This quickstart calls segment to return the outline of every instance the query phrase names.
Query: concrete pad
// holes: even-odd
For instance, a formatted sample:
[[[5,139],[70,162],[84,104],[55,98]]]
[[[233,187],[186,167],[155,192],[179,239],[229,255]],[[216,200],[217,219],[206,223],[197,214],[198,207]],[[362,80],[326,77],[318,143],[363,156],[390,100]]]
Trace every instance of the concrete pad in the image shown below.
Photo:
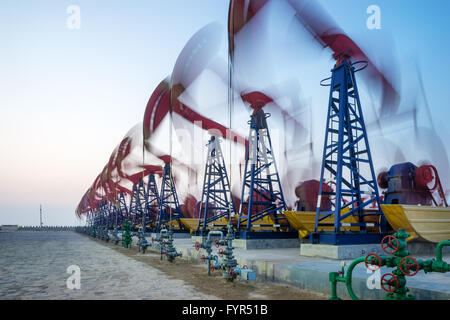
[[[412,255],[434,255],[436,254],[436,250],[437,244],[435,243],[426,242],[412,241],[413,242],[408,242],[407,249],[410,253]],[[443,253],[450,253],[450,248],[449,246],[445,246],[444,248],[443,246]]]
[[[336,259],[340,260],[349,259],[355,259],[359,257],[364,256],[370,253],[376,253],[380,255],[384,254],[379,244],[348,245],[338,245],[318,244],[302,243],[300,249],[300,255],[310,257],[319,257],[331,259]]]
[[[263,249],[289,248],[300,248],[300,239],[296,238],[297,239],[237,239],[233,240],[233,247],[246,250]],[[191,237],[193,245],[197,241],[201,243],[203,238],[200,236],[193,236]]]
[[[300,248],[300,239],[234,239],[233,242],[233,247],[247,250],[260,249],[266,249],[287,248]]]
[[[188,233],[182,232],[178,233],[174,232],[173,235],[173,239],[186,239],[191,238],[191,235]],[[146,232],[146,237],[149,237],[151,240],[152,236],[154,238],[159,237],[160,233],[150,233],[148,236]]]

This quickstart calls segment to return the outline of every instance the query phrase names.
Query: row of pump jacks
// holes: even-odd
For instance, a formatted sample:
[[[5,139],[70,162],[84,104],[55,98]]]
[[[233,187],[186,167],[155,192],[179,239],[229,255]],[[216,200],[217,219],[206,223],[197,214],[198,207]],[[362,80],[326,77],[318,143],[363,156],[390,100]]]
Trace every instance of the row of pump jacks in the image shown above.
[[[330,95],[316,215],[315,230],[310,236],[311,243],[346,244],[378,243],[386,233],[386,220],[381,211],[379,194],[355,77],[355,73],[364,69],[367,65],[365,61],[352,63],[350,57],[344,57],[333,67],[330,83],[321,85],[330,86]],[[210,229],[216,230],[221,227],[223,232],[227,232],[227,224],[233,225],[233,237],[242,239],[271,238],[295,238],[299,235],[292,229],[283,213],[287,209],[276,164],[267,122],[270,114],[263,112],[263,107],[273,100],[259,92],[253,92],[246,95],[247,99],[254,111],[249,122],[250,128],[246,150],[245,165],[239,210],[236,215],[234,199],[231,194],[229,181],[219,139],[212,135],[208,145],[208,157],[206,162],[203,187],[198,217],[198,226],[195,235],[206,236]],[[145,241],[145,232],[149,231],[158,233],[167,225],[176,223],[176,229],[172,232],[189,232],[182,222],[183,216],[171,171],[171,165],[169,161],[164,165],[160,193],[155,180],[155,171],[149,174],[146,188],[142,178],[132,189],[130,204],[127,206],[123,191],[118,195],[116,203],[102,202],[95,211],[91,211],[87,218],[87,225],[110,230],[119,228],[124,225],[125,220],[130,220],[133,232],[139,228],[140,240]],[[335,199],[332,207],[322,210],[320,203],[322,198]],[[350,227],[358,227],[358,231],[348,231],[349,223],[342,222],[351,215],[355,216],[357,222],[350,223]],[[330,226],[330,217],[333,222],[333,231],[322,231],[323,227]],[[333,182],[335,190],[322,187],[328,182]],[[378,227],[379,233],[367,232]],[[374,206],[377,210],[365,210]],[[222,223],[216,223],[220,218]]]
[[[247,204],[249,212],[260,211],[249,218],[238,219],[237,227],[241,232],[235,232],[232,224],[214,224],[214,221],[224,218],[231,222],[235,214],[235,207],[231,192],[219,139],[212,135],[208,145],[208,152],[201,203],[206,203],[200,209],[200,218],[198,222],[197,234],[202,236],[202,243],[196,242],[195,246],[196,250],[205,249],[207,255],[202,255],[202,261],[207,264],[208,276],[214,270],[223,270],[223,277],[232,282],[238,276],[245,280],[256,280],[255,273],[246,266],[239,268],[233,253],[232,240],[239,234],[247,236],[246,231],[250,229],[253,222],[266,216],[281,214],[281,210],[286,209],[278,174],[275,169],[276,178],[269,176],[263,180],[260,176],[263,170],[267,171],[275,166],[266,119],[267,115],[260,108],[251,117],[250,136],[254,138],[250,142],[254,149],[250,156],[247,148],[247,156],[246,169],[246,180],[243,187],[253,194],[255,190],[269,190],[256,202],[250,196]],[[103,202],[96,212],[91,212],[88,217],[87,227],[79,230],[106,241],[110,240],[109,231],[112,230],[112,239],[116,245],[121,241],[124,247],[131,248],[133,232],[138,237],[137,248],[144,253],[150,247],[159,249],[161,257],[166,256],[170,263],[183,254],[177,252],[173,244],[173,232],[184,232],[188,231],[181,221],[183,217],[180,207],[175,184],[170,171],[170,163],[166,163],[163,171],[161,193],[158,192],[154,172],[148,174],[147,189],[142,179],[133,187],[129,206],[126,205],[124,193],[120,193],[116,205]],[[158,235],[149,243],[145,236],[146,231],[154,232]],[[218,250],[218,255],[212,255],[213,247],[225,246]],[[211,225],[222,230],[208,230]],[[119,238],[119,228],[122,228],[122,239]],[[242,230],[241,226],[246,226],[246,230]],[[252,161],[256,155],[257,161]],[[214,215],[207,214],[215,211]],[[178,227],[174,231],[174,224]]]
[[[235,204],[230,189],[230,185],[220,144],[219,138],[212,136],[208,143],[208,156],[206,164],[201,202],[197,230],[196,235],[206,236],[211,226],[215,229],[220,228],[226,233],[228,223],[219,224],[214,222],[223,218],[229,221],[234,220],[234,233],[237,238],[248,238],[257,237],[251,227],[261,227],[272,228],[278,231],[292,231],[281,211],[286,210],[286,206],[277,169],[267,126],[266,118],[270,115],[259,109],[252,114],[250,124],[250,147],[246,149],[245,173],[242,191],[242,199],[249,194],[247,201],[241,201],[239,218],[235,219]],[[185,232],[189,231],[181,221],[184,217],[180,205],[174,181],[171,172],[171,163],[166,163],[163,170],[161,187],[159,193],[154,172],[149,173],[146,186],[142,177],[139,182],[133,186],[129,205],[127,206],[124,193],[120,192],[115,204],[106,201],[99,205],[96,211],[91,211],[87,218],[87,225],[106,228],[110,230],[122,225],[126,219],[130,220],[133,231],[143,226],[142,231],[159,232],[164,226],[169,224],[177,226],[175,232]],[[254,224],[269,215],[274,218],[275,224]],[[290,232],[296,237],[296,232]]]
[[[291,231],[290,237],[296,237],[297,233],[292,231],[282,212],[286,207],[276,166],[266,119],[270,115],[263,112],[262,108],[256,108],[250,119],[249,148],[246,148],[245,176],[241,199],[246,193],[253,195],[258,194],[257,198],[249,196],[247,202],[242,202],[239,218],[234,229],[232,224],[235,214],[235,204],[231,194],[230,185],[220,144],[219,138],[212,136],[208,144],[208,151],[201,202],[200,210],[196,235],[202,236],[202,243],[196,243],[195,247],[197,251],[201,248],[206,250],[207,255],[202,255],[202,261],[207,263],[209,276],[213,270],[223,270],[223,277],[232,282],[238,276],[245,280],[256,280],[256,274],[246,266],[240,268],[233,254],[232,240],[238,237],[256,237],[259,233],[250,231],[253,226],[271,228],[277,231]],[[89,212],[87,226],[83,231],[105,241],[110,241],[109,233],[112,229],[112,239],[117,245],[120,241],[118,228],[122,229],[122,245],[127,248],[131,247],[133,232],[138,237],[137,248],[144,253],[147,248],[160,248],[161,258],[165,255],[170,262],[180,255],[173,245],[173,232],[189,232],[180,219],[184,218],[181,210],[175,185],[171,172],[171,165],[169,161],[163,168],[162,183],[159,193],[156,183],[155,172],[150,172],[146,188],[143,179],[133,186],[129,206],[126,203],[124,193],[120,193],[116,204],[104,202],[98,207],[96,212]],[[276,224],[253,224],[269,215],[274,218]],[[150,244],[145,237],[148,231],[158,234]],[[212,246],[221,247],[216,256],[212,254]],[[245,206],[250,214],[242,214],[242,206]],[[228,223],[214,223],[224,217]],[[280,227],[283,219],[285,228]],[[209,230],[210,225],[216,230]]]
[[[333,68],[329,85],[322,81],[321,85],[330,86],[330,93],[315,226],[315,231],[310,236],[310,241],[314,243],[344,244],[371,243],[380,241],[386,231],[386,220],[381,211],[379,194],[355,77],[355,73],[365,68],[367,63],[361,62],[352,63],[350,57],[343,57]],[[208,156],[206,165],[196,233],[204,238],[199,247],[205,248],[209,254],[205,258],[209,266],[215,267],[218,260],[209,253],[209,238],[208,233],[221,226],[215,223],[218,219],[226,218],[227,223],[222,226],[222,233],[226,231],[228,238],[294,238],[299,236],[290,226],[282,211],[287,209],[283,194],[267,123],[268,113],[263,112],[263,107],[272,100],[259,91],[245,95],[254,111],[249,122],[250,128],[246,152],[242,191],[237,222],[235,218],[235,205],[232,195],[219,139],[212,136],[208,145]],[[138,232],[138,247],[144,250],[148,244],[145,235],[149,223],[151,232],[162,233],[169,224],[168,239],[172,243],[171,233],[188,231],[181,221],[183,217],[169,163],[164,166],[160,195],[156,185],[154,172],[149,174],[146,189],[143,179],[133,186],[130,203],[127,208],[123,192],[121,192],[115,204],[105,202],[88,215],[88,225],[96,227],[102,238],[107,237],[108,230],[113,229],[114,242],[118,242],[118,227],[122,226],[125,237],[140,224]],[[351,227],[358,227],[359,232],[345,231],[343,220],[352,215],[357,217],[356,223],[351,223]],[[336,198],[331,209],[321,210],[321,197]],[[329,226],[329,217],[334,220],[334,231],[322,231],[322,226]],[[335,191],[323,188],[328,179],[335,184]],[[380,219],[375,222],[367,222],[368,214]],[[371,226],[379,229],[380,233],[368,233]],[[376,204],[377,210],[364,210]],[[177,230],[173,230],[175,220],[177,224]],[[342,202],[345,197],[351,201]],[[363,172],[362,167],[369,168]],[[161,242],[163,237],[156,239]],[[363,66],[357,69],[355,65]]]
[[[345,282],[352,298],[357,299],[351,287],[352,271],[356,264],[364,262],[368,268],[397,267],[395,271],[382,279],[382,284],[388,292],[387,299],[414,299],[407,292],[405,276],[412,276],[422,269],[426,272],[450,272],[450,266],[442,260],[442,247],[450,245],[448,241],[438,245],[436,260],[418,261],[411,257],[406,250],[406,239],[409,235],[400,229],[395,235],[386,236],[387,222],[381,210],[380,198],[355,77],[355,73],[367,67],[367,62],[361,61],[352,63],[349,57],[342,57],[333,69],[331,77],[322,81],[321,85],[330,86],[330,94],[315,223],[315,230],[310,235],[310,242],[315,243],[340,244],[362,244],[381,242],[383,250],[393,257],[382,257],[372,254],[354,261],[345,275],[343,270],[329,275],[332,286],[332,299],[337,299],[337,282]],[[201,259],[207,264],[208,275],[218,269],[223,270],[223,277],[232,282],[238,275],[247,280],[255,280],[255,273],[246,266],[239,268],[233,253],[232,239],[281,238],[298,237],[297,233],[292,231],[283,213],[286,208],[266,120],[271,115],[263,112],[264,98],[249,101],[254,110],[250,122],[250,131],[246,156],[243,186],[237,221],[233,221],[235,214],[235,208],[219,140],[213,136],[209,142],[203,189],[196,234],[202,236],[202,242],[195,242],[195,250],[205,249],[206,253]],[[113,240],[119,244],[118,229],[122,224],[122,242],[125,247],[131,247],[132,230],[136,228],[138,219],[142,221],[138,231],[138,248],[144,252],[149,245],[145,238],[148,222],[152,221],[151,230],[160,234],[151,241],[158,243],[162,258],[165,254],[170,262],[180,255],[173,246],[173,233],[187,231],[180,220],[182,216],[174,183],[170,173],[170,164],[165,164],[160,195],[156,186],[154,174],[150,174],[146,190],[142,180],[133,187],[130,206],[126,206],[123,192],[119,197],[116,205],[104,203],[88,216],[88,226],[83,231],[109,241],[108,230],[113,229]],[[340,199],[329,208],[321,210],[321,197]],[[214,224],[216,220],[227,217],[227,225]],[[351,215],[357,218],[355,223],[342,222]],[[212,253],[213,246],[226,248],[218,250],[219,256]],[[327,182],[332,182],[336,189],[324,188]],[[359,231],[346,231],[344,227],[358,227]],[[325,226],[333,226],[333,231],[320,230]],[[265,95],[255,91],[253,96],[260,97]],[[174,230],[173,220],[178,222],[178,229]],[[368,232],[375,227],[380,232]],[[275,223],[264,224],[267,220]],[[351,201],[339,201],[345,198]],[[332,80],[325,85],[325,80]],[[208,215],[211,210],[214,214]]]

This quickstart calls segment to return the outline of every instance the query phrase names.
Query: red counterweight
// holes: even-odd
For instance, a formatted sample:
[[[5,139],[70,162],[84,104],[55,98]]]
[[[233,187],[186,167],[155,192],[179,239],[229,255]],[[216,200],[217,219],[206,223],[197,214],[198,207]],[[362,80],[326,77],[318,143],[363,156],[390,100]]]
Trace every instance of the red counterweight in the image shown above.
[[[295,189],[295,193],[298,199],[297,204],[297,211],[316,211],[317,203],[318,199],[319,187],[320,186],[319,181],[315,180],[310,180],[300,183]],[[321,199],[321,210],[331,210],[331,203],[329,195],[323,195]],[[332,188],[327,184],[324,183],[322,187],[324,192],[333,192]]]

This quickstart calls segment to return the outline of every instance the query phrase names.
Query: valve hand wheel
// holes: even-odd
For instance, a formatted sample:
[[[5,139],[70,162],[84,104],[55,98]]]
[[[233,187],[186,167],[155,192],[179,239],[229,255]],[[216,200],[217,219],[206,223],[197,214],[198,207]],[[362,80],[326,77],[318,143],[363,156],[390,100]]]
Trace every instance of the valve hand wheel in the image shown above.
[[[245,265],[244,264],[243,269],[248,269],[248,267],[249,266]]]
[[[215,241],[215,246],[218,248],[220,245],[220,240],[216,238]]]
[[[388,254],[395,254],[399,249],[399,240],[395,237],[391,235],[388,235],[383,238],[381,242],[381,247],[384,252]]]
[[[402,273],[407,276],[412,276],[416,275],[419,271],[420,269],[419,264],[416,259],[408,256],[403,258],[402,258],[399,264],[399,268]]]
[[[219,250],[219,255],[222,257],[224,253],[223,254],[223,250],[221,247]]]
[[[373,271],[377,271],[381,266],[381,258],[375,253],[370,253],[365,259],[365,265],[368,270]],[[374,258],[371,258],[372,257]]]
[[[202,262],[204,263],[206,259],[205,255],[202,255],[201,258]]]
[[[234,278],[235,272],[234,274],[234,269],[231,267],[229,267],[228,273],[230,278]]]
[[[196,251],[199,251],[200,247],[200,243],[197,241],[196,240],[195,247]]]
[[[386,273],[388,274],[384,274],[381,279],[381,286],[383,290],[390,293],[394,292],[398,289],[399,281],[398,283],[398,278],[394,275],[390,273]]]
[[[214,272],[215,269],[213,264],[211,263],[209,266],[210,271],[211,273]]]

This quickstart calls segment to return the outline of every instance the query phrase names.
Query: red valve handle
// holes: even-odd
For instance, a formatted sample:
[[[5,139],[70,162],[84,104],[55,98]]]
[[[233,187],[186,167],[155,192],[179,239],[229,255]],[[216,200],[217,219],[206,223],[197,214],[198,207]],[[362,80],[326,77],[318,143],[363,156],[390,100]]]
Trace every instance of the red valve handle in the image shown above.
[[[235,273],[234,274],[234,269],[231,267],[229,267],[228,273],[230,277],[234,277]]]
[[[364,262],[367,269],[371,271],[377,271],[381,266],[381,260],[379,256],[375,253],[369,253],[371,254],[367,255]],[[369,257],[374,257],[374,259],[369,259]],[[374,260],[378,261],[377,262],[375,265]],[[370,260],[372,261],[369,261]]]
[[[402,258],[399,264],[399,268],[402,273],[407,276],[412,276],[416,275],[419,271],[420,269],[419,264],[416,259],[408,256],[403,258]],[[406,272],[404,268],[404,266],[406,268]]]
[[[215,269],[213,264],[211,263],[209,267],[210,268],[210,272],[214,272]]]
[[[206,259],[205,255],[202,255],[201,259],[204,263]]]
[[[383,290],[390,293],[394,292],[398,289],[399,281],[398,283],[398,278],[394,275],[390,273],[386,273],[388,274],[384,274],[381,279],[381,285]],[[389,275],[390,278],[386,279]]]
[[[200,247],[200,243],[197,241],[196,240],[195,247],[196,251],[199,251]]]
[[[219,254],[222,258],[223,254],[223,250],[221,247],[219,250]]]
[[[219,239],[216,238],[215,241],[215,246],[218,248],[220,246],[220,242]]]
[[[245,265],[244,264],[243,269],[248,269],[248,267],[249,266]]]
[[[388,254],[395,254],[399,249],[399,240],[395,237],[391,235],[388,235],[383,238],[381,242],[381,247],[384,252]],[[392,251],[389,251],[388,248],[392,249]]]

